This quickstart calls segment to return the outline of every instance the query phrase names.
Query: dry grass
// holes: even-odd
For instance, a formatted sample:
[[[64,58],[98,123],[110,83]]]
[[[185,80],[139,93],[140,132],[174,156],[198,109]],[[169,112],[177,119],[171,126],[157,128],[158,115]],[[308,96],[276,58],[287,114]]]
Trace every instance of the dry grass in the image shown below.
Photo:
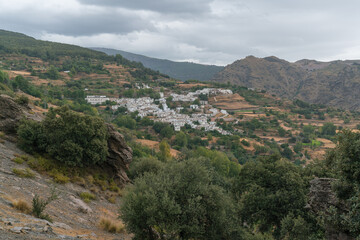
[[[124,233],[125,231],[125,227],[123,223],[119,221],[113,220],[109,218],[101,217],[100,220],[99,224],[102,229],[111,233]]]
[[[20,199],[18,200],[13,200],[12,202],[12,206],[16,209],[22,212],[27,214],[31,213],[31,209],[32,210],[30,206],[25,200]]]

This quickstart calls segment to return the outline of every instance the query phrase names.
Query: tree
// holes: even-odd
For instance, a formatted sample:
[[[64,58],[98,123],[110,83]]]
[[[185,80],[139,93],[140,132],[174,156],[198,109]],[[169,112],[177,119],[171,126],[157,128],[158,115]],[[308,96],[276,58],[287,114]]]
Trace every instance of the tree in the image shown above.
[[[243,239],[240,232],[235,212],[236,208],[230,196],[218,186],[212,184],[211,172],[201,160],[190,159],[185,161],[168,163],[165,168],[156,173],[149,173],[135,180],[134,185],[129,187],[123,199],[123,203],[121,207],[121,217],[125,223],[128,230],[135,235],[133,239],[227,239]]]
[[[114,121],[114,123],[120,127],[125,127],[131,129],[135,129],[136,127],[136,121],[129,116],[127,115],[119,115]]]
[[[323,135],[334,136],[336,133],[336,126],[332,123],[325,123],[322,127],[322,133]]]
[[[148,157],[150,158],[140,158],[134,159],[132,163],[131,162],[129,171],[131,179],[134,179],[138,177],[142,176],[146,173],[152,172],[150,173],[156,173],[160,171],[163,167],[163,163],[157,159],[152,157]]]
[[[183,147],[187,146],[188,142],[186,134],[184,132],[180,131],[180,132],[176,134],[175,140],[175,144],[181,147]]]
[[[102,118],[84,115],[71,111],[67,106],[56,109],[50,109],[44,121],[39,123],[31,120],[23,120],[18,129],[19,143],[24,149],[30,151],[34,150],[44,152],[48,154],[55,159],[69,166],[87,166],[105,162],[108,151],[108,144],[107,146],[108,133],[107,128]]]
[[[244,164],[238,176],[235,181],[234,188],[234,193],[238,200],[240,207],[240,213],[242,220],[251,226],[258,226],[260,231],[265,232],[275,227],[276,231],[274,235],[278,235],[281,224],[281,220],[291,212],[297,215],[301,214],[305,205],[305,183],[301,176],[301,169],[288,161],[280,158],[277,154],[272,156],[261,157],[254,161],[249,161]]]
[[[165,161],[167,161],[171,159],[170,148],[170,147],[166,140],[162,140],[159,145],[160,153],[160,160]]]
[[[0,83],[4,83],[7,84],[9,80],[9,77],[7,73],[2,71],[0,71]]]
[[[341,209],[336,207],[332,207],[326,212],[327,220],[331,225],[341,229],[341,231],[350,233],[355,238],[360,235],[360,190],[360,156],[359,152],[360,148],[360,133],[353,132],[350,130],[344,130],[339,134],[337,146],[327,154],[325,161],[327,166],[330,170],[339,180],[333,182],[333,188],[344,205]]]
[[[174,131],[173,127],[167,124],[162,130],[161,128],[160,135],[163,137],[169,138],[169,139],[174,135]]]
[[[284,128],[280,127],[279,126],[278,131],[280,137],[284,137],[286,134],[286,130]]]
[[[57,68],[54,66],[50,66],[49,70],[46,72],[46,76],[50,79],[56,80],[57,79],[61,76],[60,75]]]

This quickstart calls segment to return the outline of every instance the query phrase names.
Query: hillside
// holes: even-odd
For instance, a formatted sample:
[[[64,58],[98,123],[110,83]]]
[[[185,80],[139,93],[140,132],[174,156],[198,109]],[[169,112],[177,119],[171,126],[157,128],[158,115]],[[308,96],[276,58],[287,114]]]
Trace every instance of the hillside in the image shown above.
[[[274,57],[258,58],[250,56],[244,59],[236,61],[230,65],[226,66],[224,70],[215,75],[212,81],[224,83],[229,83],[267,91],[281,97],[292,99],[300,99],[311,103],[322,104],[354,110],[360,110],[360,101],[356,98],[360,93],[360,74],[359,61],[344,61],[322,62],[311,60],[301,60],[293,63]]]
[[[327,231],[339,226],[337,212],[329,214],[329,223],[326,230],[317,217],[322,213],[316,199],[316,192],[325,200],[337,201],[330,187],[333,178],[343,179],[341,168],[359,171],[357,156],[353,163],[342,161],[356,155],[359,147],[360,112],[329,108],[299,100],[282,99],[265,91],[256,91],[238,85],[192,81],[181,82],[117,55],[111,56],[75,46],[39,41],[19,34],[8,32],[2,44],[0,67],[0,207],[0,238],[11,239],[235,239],[325,239]],[[275,82],[274,88],[290,92],[287,98],[298,93],[290,88],[313,71],[329,71],[331,64],[304,60],[294,64],[272,57],[260,60],[250,57],[242,64],[249,77],[248,84],[264,81],[263,75]],[[353,192],[347,208],[339,206],[345,219],[357,218],[358,192]],[[338,230],[352,236],[360,236],[359,227],[344,225]],[[316,190],[314,182],[322,183],[324,177],[327,184]],[[62,52],[56,50],[61,47],[72,50]],[[344,139],[348,142],[338,144],[336,139]],[[44,200],[49,205],[39,209]],[[356,62],[343,62],[354,67]],[[315,197],[308,199],[310,191]],[[310,206],[315,214],[304,206]],[[87,58],[87,53],[96,55]],[[299,226],[302,231],[292,229]]]
[[[103,52],[107,54],[112,55],[121,54],[123,57],[132,61],[141,62],[144,66],[168,75],[171,77],[185,81],[191,79],[202,81],[206,81],[211,79],[214,75],[223,69],[223,67],[212,65],[206,65],[188,62],[176,62],[168,60],[162,59],[153,58],[137,54],[135,54],[119,50],[102,48],[92,48],[92,49]]]

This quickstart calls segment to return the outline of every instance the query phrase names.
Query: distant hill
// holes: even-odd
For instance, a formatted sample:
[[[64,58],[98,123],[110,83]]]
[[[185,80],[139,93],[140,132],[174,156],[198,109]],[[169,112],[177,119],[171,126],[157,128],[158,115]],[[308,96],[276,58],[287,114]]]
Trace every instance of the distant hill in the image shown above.
[[[73,45],[39,40],[21,33],[18,33],[4,30],[0,30],[0,53],[15,53],[22,54],[34,57],[39,57],[43,59],[52,59],[59,56],[78,56],[91,58],[95,58],[99,59],[108,57],[107,55],[101,52]]]
[[[230,83],[263,90],[273,93],[281,97],[292,99],[297,98],[311,103],[324,104],[337,107],[341,107],[352,110],[360,110],[360,100],[358,97],[360,94],[360,61],[354,60],[323,62],[312,60],[302,60],[292,63],[273,56],[264,58],[257,58],[253,56],[249,56],[244,59],[238,60],[227,66],[213,77],[212,81],[226,83]]]
[[[212,65],[206,65],[187,62],[176,62],[168,60],[162,59],[153,58],[141,55],[131,53],[119,50],[103,48],[91,48],[91,49],[103,52],[107,54],[112,55],[120,54],[125,58],[132,61],[141,62],[144,66],[168,75],[171,77],[185,81],[185,80],[194,79],[202,81],[207,81],[213,78],[213,76],[224,68],[224,67]]]

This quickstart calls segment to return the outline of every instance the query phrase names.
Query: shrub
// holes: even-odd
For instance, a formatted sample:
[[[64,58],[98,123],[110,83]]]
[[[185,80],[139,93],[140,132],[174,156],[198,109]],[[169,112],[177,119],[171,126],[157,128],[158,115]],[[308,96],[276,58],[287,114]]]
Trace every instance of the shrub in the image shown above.
[[[58,196],[55,191],[55,189],[52,189],[50,197],[49,197],[45,200],[41,198],[36,194],[35,195],[32,201],[32,213],[35,217],[47,220],[50,222],[52,222],[52,221],[49,215],[43,213],[47,205],[58,198]]]
[[[27,97],[23,95],[19,96],[21,97],[16,98],[16,100],[15,100],[18,104],[23,105],[28,105],[29,101],[28,97]]]
[[[89,203],[91,201],[96,199],[96,196],[94,194],[87,192],[83,192],[78,195],[82,198],[82,199],[84,202]]]
[[[48,113],[44,121],[40,123],[30,120],[23,120],[18,128],[19,144],[26,152],[41,152],[48,153],[52,158],[69,166],[87,166],[105,162],[108,151],[107,141],[108,135],[107,127],[101,118],[84,115],[73,112],[66,106],[55,110],[51,109]]]
[[[35,173],[30,170],[29,168],[23,169],[18,169],[14,168],[13,167],[12,172],[15,174],[20,177],[27,178],[33,178],[35,177]]]
[[[240,142],[243,144],[243,145],[249,147],[250,145],[250,143],[244,139]]]
[[[18,164],[22,164],[25,160],[20,157],[15,157],[17,158],[12,159],[12,161]]]
[[[101,217],[100,220],[99,224],[102,229],[111,233],[124,233],[125,231],[125,229],[124,224],[118,221],[110,220],[112,219],[108,218]]]
[[[31,212],[31,208],[27,202],[21,199],[20,200],[16,200],[12,201],[12,206],[16,209],[22,212],[27,214]]]
[[[60,184],[64,184],[69,182],[70,180],[70,178],[61,173],[57,171],[52,171],[54,172],[50,173],[50,176],[52,176],[55,182]]]
[[[134,179],[143,175],[147,172],[157,173],[163,166],[163,163],[155,158],[149,157],[151,158],[142,158],[134,160],[130,165],[129,174],[132,179]]]

